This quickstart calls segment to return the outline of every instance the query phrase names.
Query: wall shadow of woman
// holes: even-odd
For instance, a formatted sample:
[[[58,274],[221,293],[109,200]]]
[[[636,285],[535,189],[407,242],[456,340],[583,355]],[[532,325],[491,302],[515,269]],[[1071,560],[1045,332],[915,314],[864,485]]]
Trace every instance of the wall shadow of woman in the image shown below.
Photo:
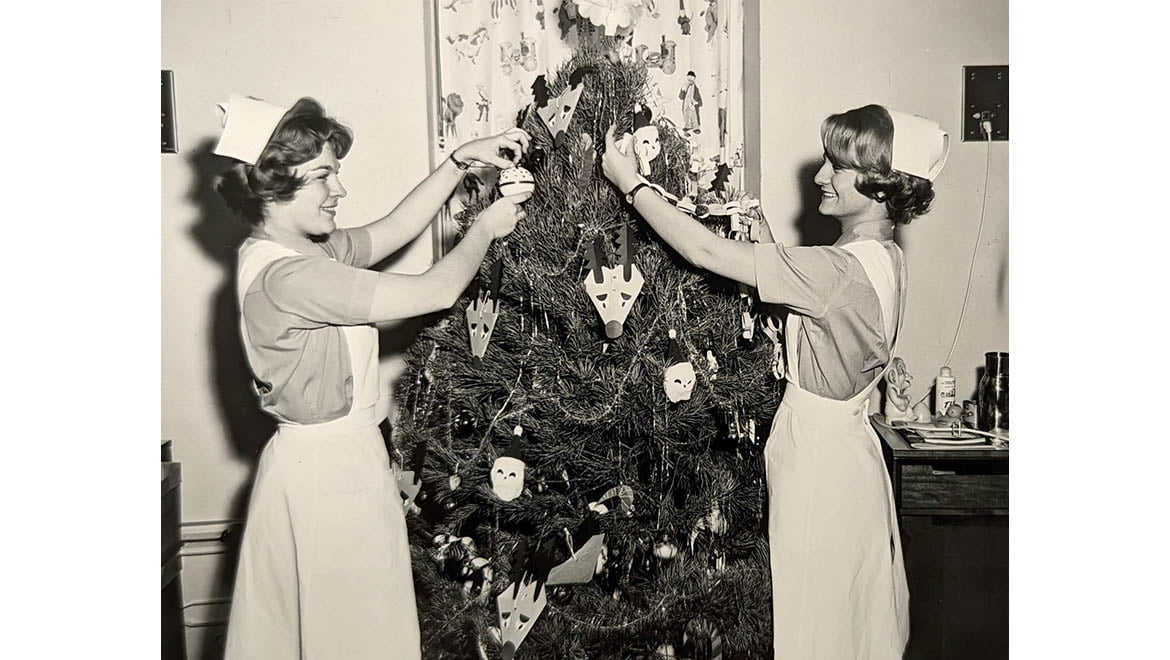
[[[190,235],[206,255],[222,267],[223,277],[211,300],[212,307],[208,331],[209,344],[207,348],[215,396],[234,454],[249,465],[249,477],[233,498],[226,518],[244,520],[260,450],[275,431],[275,423],[258,406],[239,330],[239,312],[235,288],[238,248],[249,233],[247,227],[229,208],[214,188],[215,177],[231,163],[212,152],[216,140],[207,139],[190,152],[187,161],[193,175],[193,182],[186,199],[198,209],[198,218],[190,230]],[[239,540],[243,530],[243,525],[231,525],[224,533],[223,541],[226,551],[211,581],[211,593],[224,596],[231,594],[238,557]],[[202,660],[222,658],[222,649],[210,638],[204,642]],[[184,295],[181,291],[169,295]]]

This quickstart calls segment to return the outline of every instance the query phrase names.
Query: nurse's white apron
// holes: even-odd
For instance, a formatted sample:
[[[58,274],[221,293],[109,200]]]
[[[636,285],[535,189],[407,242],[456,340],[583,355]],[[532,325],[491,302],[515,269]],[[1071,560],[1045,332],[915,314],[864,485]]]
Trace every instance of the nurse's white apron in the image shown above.
[[[342,327],[353,371],[353,405],[348,415],[325,423],[304,425],[282,421],[262,452],[249,504],[248,518],[241,548],[228,629],[225,660],[354,660],[420,657],[420,643],[406,526],[400,498],[381,432],[377,429],[379,404],[377,330],[371,326]],[[300,254],[273,241],[254,241],[241,250],[237,285],[241,306],[247,289],[267,264],[281,258]],[[243,327],[245,350],[251,350],[247,332]]]
[[[802,329],[802,316],[790,314],[786,323],[787,385],[764,452],[769,492],[769,538],[773,596],[774,657],[781,660],[895,660],[901,658],[909,635],[908,591],[890,481],[885,468],[879,439],[869,424],[869,398],[881,375],[848,401],[831,400],[800,389],[796,345]],[[904,307],[905,267],[896,278],[889,253],[878,241],[866,240],[841,246],[859,259],[881,302],[886,339],[893,353]],[[903,302],[895,302],[899,290],[903,292]]]

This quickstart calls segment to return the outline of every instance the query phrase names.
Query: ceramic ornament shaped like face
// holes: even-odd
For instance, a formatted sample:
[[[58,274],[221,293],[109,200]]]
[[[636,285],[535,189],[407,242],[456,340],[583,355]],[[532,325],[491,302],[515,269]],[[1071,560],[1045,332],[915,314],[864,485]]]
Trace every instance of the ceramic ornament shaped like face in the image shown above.
[[[605,324],[606,337],[613,340],[621,336],[624,323],[644,284],[644,278],[631,259],[632,239],[630,227],[627,222],[623,227],[619,243],[619,255],[621,262],[616,268],[608,266],[601,237],[596,237],[593,247],[588,254],[589,270],[583,283],[586,291]]]
[[[660,136],[657,126],[652,123],[650,108],[639,105],[635,106],[635,114],[633,140],[634,151],[638,158],[640,173],[644,176],[649,176],[652,172],[651,163],[661,152]]]
[[[502,260],[497,260],[493,267],[491,283],[488,289],[476,292],[466,310],[466,316],[469,332],[469,337],[472,353],[477,360],[481,360],[484,356],[500,312],[499,294],[502,275]]]
[[[500,499],[507,502],[512,501],[519,497],[523,490],[526,465],[522,459],[522,438],[523,428],[518,425],[514,429],[512,441],[507,451],[497,459],[493,464],[490,477],[493,490]]]
[[[673,403],[690,399],[696,382],[696,376],[693,366],[682,353],[677,340],[677,332],[672,328],[669,332],[670,338],[668,352],[668,362],[670,363],[665,372],[663,386],[669,400]]]

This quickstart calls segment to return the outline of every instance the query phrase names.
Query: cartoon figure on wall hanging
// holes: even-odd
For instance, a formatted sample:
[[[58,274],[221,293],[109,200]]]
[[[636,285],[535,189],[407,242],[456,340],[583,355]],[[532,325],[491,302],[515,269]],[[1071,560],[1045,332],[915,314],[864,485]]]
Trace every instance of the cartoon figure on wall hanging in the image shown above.
[[[483,44],[487,41],[488,37],[486,28],[481,26],[471,34],[461,34],[453,38],[447,35],[446,39],[456,53],[458,60],[468,60],[473,64],[477,64],[476,59],[479,54]]]
[[[685,0],[679,0],[679,8],[677,21],[680,27],[681,34],[688,37],[691,33],[691,20],[686,8]]]
[[[647,54],[649,47],[644,44],[639,44],[636,49],[636,61],[648,68],[660,68],[666,76],[673,74],[676,68],[677,57],[676,52],[677,47],[676,42],[667,40],[664,34],[658,52],[651,52]]]
[[[510,8],[514,13],[518,13],[516,0],[491,0],[490,13],[493,22],[499,22],[501,15],[501,10],[504,6]]]
[[[501,70],[505,76],[511,76],[513,72],[513,66],[519,66],[530,72],[537,70],[537,64],[535,42],[531,39],[526,37],[522,31],[519,46],[514,45],[511,41],[506,41],[500,44],[501,60]]]
[[[445,96],[440,98],[440,117],[441,121],[440,136],[440,147],[444,146],[446,138],[458,138],[458,133],[456,123],[457,118],[462,112],[464,108],[464,103],[462,97],[457,93],[453,92]]]
[[[718,14],[718,0],[707,0],[709,6],[704,10],[705,22],[705,26],[707,37],[708,44],[713,40],[719,25]]]
[[[454,12],[458,11],[456,7],[457,4],[462,4],[466,5],[472,2],[472,0],[442,0],[442,9],[448,9]]]
[[[701,133],[701,122],[699,113],[703,103],[701,93],[696,84],[696,75],[693,70],[687,72],[687,82],[679,92],[679,98],[681,102],[684,121],[684,133],[689,136],[692,132],[696,134]]]
[[[476,102],[477,110],[478,112],[476,120],[478,122],[484,122],[488,121],[490,110],[490,101],[486,95],[484,86],[481,84],[476,85],[477,94],[479,98]]]

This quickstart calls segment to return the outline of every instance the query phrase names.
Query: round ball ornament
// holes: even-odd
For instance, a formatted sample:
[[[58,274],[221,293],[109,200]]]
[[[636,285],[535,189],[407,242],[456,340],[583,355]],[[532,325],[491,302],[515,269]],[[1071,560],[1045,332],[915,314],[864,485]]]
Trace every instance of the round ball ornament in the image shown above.
[[[547,588],[548,592],[548,601],[555,606],[564,606],[569,604],[573,598],[573,589],[568,585],[556,585]]]
[[[500,173],[497,187],[502,195],[507,196],[530,194],[535,190],[535,179],[530,171],[523,167],[519,166],[504,170]]]
[[[471,436],[474,432],[476,428],[477,420],[475,413],[468,409],[462,409],[456,414],[452,420],[452,432],[458,438],[465,439]]]
[[[678,555],[678,547],[672,534],[666,533],[659,537],[654,547],[654,553],[660,560],[667,561],[673,560]]]

